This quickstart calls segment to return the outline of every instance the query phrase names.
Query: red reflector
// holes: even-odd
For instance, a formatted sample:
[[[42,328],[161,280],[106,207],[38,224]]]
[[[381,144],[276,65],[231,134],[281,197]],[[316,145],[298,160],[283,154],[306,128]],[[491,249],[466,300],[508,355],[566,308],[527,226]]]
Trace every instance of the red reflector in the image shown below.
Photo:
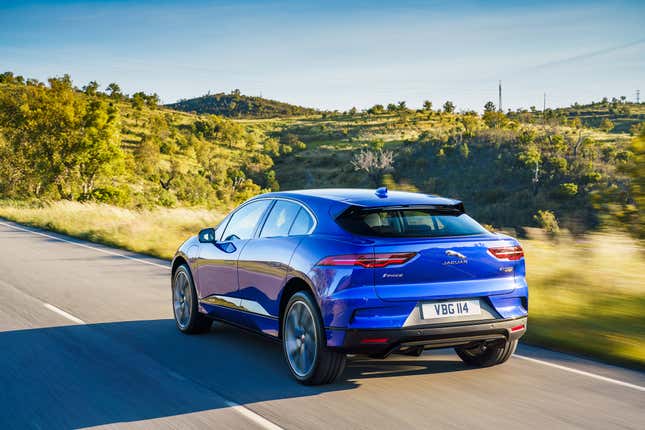
[[[408,253],[390,253],[368,254],[359,254],[332,256],[324,258],[318,262],[317,266],[358,266],[366,268],[380,268],[396,264],[402,264],[408,261],[417,254],[413,252]]]
[[[375,344],[386,343],[388,340],[388,338],[367,338],[361,340],[361,343],[366,344]]]
[[[524,255],[523,250],[521,246],[510,246],[508,247],[503,247],[489,248],[488,251],[491,255],[498,259],[503,260],[508,260],[513,261],[521,259]]]
[[[519,331],[524,329],[525,327],[525,325],[523,324],[521,325],[516,326],[512,328],[511,327],[511,332]]]

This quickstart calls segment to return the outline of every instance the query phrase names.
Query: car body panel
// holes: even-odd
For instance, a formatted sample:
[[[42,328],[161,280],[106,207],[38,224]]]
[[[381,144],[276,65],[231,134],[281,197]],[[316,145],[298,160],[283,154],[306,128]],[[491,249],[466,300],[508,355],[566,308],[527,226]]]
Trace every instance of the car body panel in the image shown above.
[[[452,324],[419,319],[421,303],[453,299],[477,299],[487,311],[482,313],[481,318],[458,322],[475,337],[483,334],[516,336],[504,323],[488,331],[481,325],[492,319],[496,323],[525,319],[528,312],[528,288],[525,278],[524,258],[514,261],[500,261],[486,252],[489,246],[514,246],[519,244],[513,237],[491,233],[474,236],[429,238],[398,238],[368,237],[349,233],[336,222],[336,217],[351,207],[367,207],[448,205],[463,209],[460,201],[415,193],[388,192],[386,197],[379,196],[372,190],[327,189],[267,193],[249,200],[246,204],[259,199],[280,200],[285,199],[302,205],[315,219],[315,228],[308,234],[270,238],[259,238],[259,233],[274,204],[270,205],[256,227],[252,238],[247,240],[222,242],[222,234],[231,214],[216,228],[218,243],[201,243],[194,237],[185,242],[177,252],[173,268],[180,261],[187,261],[195,279],[200,298],[200,312],[274,337],[279,336],[281,303],[285,300],[285,286],[295,279],[311,292],[319,306],[326,333],[328,347],[352,351],[346,342],[357,339],[356,332],[370,333],[375,330],[406,332],[417,327],[431,337],[442,331],[433,328]],[[326,257],[337,255],[387,253],[393,252],[416,252],[417,256],[401,265],[393,265],[382,268],[366,268],[359,266],[322,266],[317,263]],[[450,250],[464,256],[464,262],[454,263],[454,254],[445,254]],[[227,248],[232,243],[235,249]]]

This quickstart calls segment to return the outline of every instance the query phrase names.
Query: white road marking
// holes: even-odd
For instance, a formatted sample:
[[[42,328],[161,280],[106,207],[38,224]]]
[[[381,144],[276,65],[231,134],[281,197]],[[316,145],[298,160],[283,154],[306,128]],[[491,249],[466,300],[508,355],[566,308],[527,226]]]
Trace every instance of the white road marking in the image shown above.
[[[167,269],[171,267],[130,256],[72,241],[44,233],[16,226],[8,223],[0,222],[0,225],[60,241],[84,248],[90,249],[107,254],[122,257],[126,259]],[[238,413],[259,426],[264,429],[271,430],[283,430],[283,428],[270,421],[253,411],[242,405],[224,398],[224,403]],[[84,321],[48,303],[43,303],[44,307],[78,324],[86,324]],[[180,380],[186,381],[186,378],[174,372],[169,371],[170,375]]]
[[[69,320],[78,324],[86,324],[84,321],[48,303],[43,303],[43,306],[48,309],[60,315]]]
[[[265,429],[272,430],[283,430],[282,428],[258,414],[249,409],[244,406],[231,401],[226,400],[225,404],[247,418],[260,426]]]
[[[112,251],[106,249],[95,247],[81,243],[64,239],[59,237],[40,232],[25,228],[20,227],[4,222],[0,222],[0,225],[38,235],[56,240],[74,245],[85,248],[90,249],[110,255],[118,256],[127,259],[150,265],[167,269],[170,269],[170,267],[165,265],[160,264],[123,254]]]
[[[589,372],[541,360],[521,355],[515,354],[514,353],[513,357],[518,358],[554,368],[585,376],[599,380],[634,389],[640,391],[645,391],[645,387],[633,384],[615,379],[603,376]]]

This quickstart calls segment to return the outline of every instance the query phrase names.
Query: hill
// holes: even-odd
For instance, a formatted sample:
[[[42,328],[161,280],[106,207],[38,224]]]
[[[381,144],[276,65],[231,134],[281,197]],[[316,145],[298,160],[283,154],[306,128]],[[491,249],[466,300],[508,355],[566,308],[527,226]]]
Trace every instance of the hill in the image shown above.
[[[189,99],[183,99],[178,102],[166,105],[169,108],[181,111],[202,114],[213,114],[231,118],[265,118],[288,117],[302,116],[316,114],[317,110],[255,96],[249,96],[240,94],[239,90],[235,90],[229,94],[222,93],[211,95],[205,95],[200,97]]]
[[[456,113],[448,102],[440,112],[428,105],[416,111],[400,105],[377,106],[363,112],[328,113],[304,117],[228,119],[218,115],[185,113],[157,105],[158,97],[141,93],[125,96],[112,83],[106,93],[98,91],[96,82],[74,89],[69,76],[50,79],[47,84],[6,74],[0,76],[0,196],[15,199],[99,201],[126,207],[178,206],[229,207],[264,190],[322,187],[376,187],[382,185],[439,194],[464,200],[471,213],[484,223],[498,227],[540,226],[555,232],[560,226],[574,232],[584,232],[606,224],[642,236],[640,215],[642,170],[642,146],[628,133],[590,126],[609,110],[571,107],[546,115],[546,121],[540,121],[538,113],[521,111],[505,114],[489,108],[482,116],[474,112]],[[619,109],[629,108],[630,131],[637,132],[642,123],[635,122],[643,106],[622,104]],[[576,112],[586,112],[585,121],[574,121]]]
[[[545,113],[534,109],[530,110],[521,109],[514,112],[508,112],[510,117],[522,122],[556,124],[562,124],[574,127],[581,127],[594,128],[613,133],[627,133],[638,134],[638,130],[632,130],[633,126],[637,128],[645,121],[645,104],[640,104],[628,102],[623,97],[610,99],[605,98],[600,101],[587,104],[580,104],[576,103],[571,106],[551,109],[547,109]]]

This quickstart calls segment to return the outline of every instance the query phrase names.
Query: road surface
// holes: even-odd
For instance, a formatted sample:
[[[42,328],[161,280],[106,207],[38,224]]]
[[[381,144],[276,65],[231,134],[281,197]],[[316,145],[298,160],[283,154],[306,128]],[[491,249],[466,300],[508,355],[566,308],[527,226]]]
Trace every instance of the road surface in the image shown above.
[[[168,262],[77,240],[0,220],[0,429],[26,428],[43,429],[100,427],[135,428],[258,428],[263,429],[454,428],[496,429],[517,428],[645,429],[645,374],[522,345],[515,356],[502,366],[485,369],[467,368],[451,350],[427,352],[420,358],[393,356],[385,361],[352,357],[340,382],[324,387],[303,387],[292,380],[282,361],[279,344],[217,323],[208,335],[184,336],[175,329],[170,302]]]

